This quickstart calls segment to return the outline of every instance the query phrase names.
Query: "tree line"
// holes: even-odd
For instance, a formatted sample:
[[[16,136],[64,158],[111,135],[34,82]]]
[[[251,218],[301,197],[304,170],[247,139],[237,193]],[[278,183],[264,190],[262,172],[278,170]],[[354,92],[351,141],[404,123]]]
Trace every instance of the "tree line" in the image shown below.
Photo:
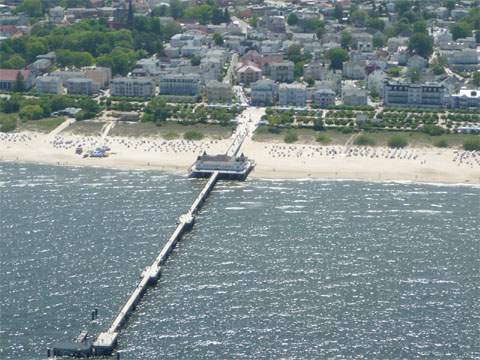
[[[105,19],[93,20],[85,20],[68,27],[57,27],[50,24],[38,25],[33,27],[30,35],[6,40],[0,44],[0,67],[20,69],[35,60],[36,56],[52,51],[56,52],[58,65],[79,67],[93,65],[106,66],[112,68],[112,73],[124,75],[132,69],[139,58],[161,52],[163,48],[161,43],[182,30],[175,22],[160,23],[159,17],[144,18],[139,16],[135,20],[133,29],[113,29],[109,28]]]

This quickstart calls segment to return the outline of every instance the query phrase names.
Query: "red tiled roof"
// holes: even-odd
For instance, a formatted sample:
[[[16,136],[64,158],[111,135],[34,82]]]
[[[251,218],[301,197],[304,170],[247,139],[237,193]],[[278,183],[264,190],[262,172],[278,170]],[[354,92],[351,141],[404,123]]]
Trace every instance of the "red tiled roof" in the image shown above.
[[[0,80],[3,81],[15,81],[17,77],[19,70],[22,74],[24,79],[27,79],[31,71],[27,70],[7,69],[0,69]]]

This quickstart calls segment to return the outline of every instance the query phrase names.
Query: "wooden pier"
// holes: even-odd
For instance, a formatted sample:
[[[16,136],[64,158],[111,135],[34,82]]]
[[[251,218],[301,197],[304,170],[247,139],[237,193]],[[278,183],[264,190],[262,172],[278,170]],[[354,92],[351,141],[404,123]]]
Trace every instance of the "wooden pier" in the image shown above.
[[[98,335],[89,348],[83,347],[79,353],[77,346],[73,346],[69,354],[69,349],[64,346],[60,347],[53,347],[52,351],[48,350],[48,355],[59,356],[80,356],[78,357],[111,355],[116,348],[118,336],[120,331],[138,304],[149,287],[155,285],[161,274],[161,268],[165,263],[178,242],[180,241],[184,233],[190,230],[194,226],[195,217],[203,204],[214,187],[219,177],[219,172],[215,170],[212,174],[201,192],[200,192],[187,212],[179,217],[176,229],[162,248],[160,252],[151,265],[142,272],[140,281],[128,298],[125,304],[124,304],[108,329]],[[82,332],[82,338],[86,338],[86,334]]]

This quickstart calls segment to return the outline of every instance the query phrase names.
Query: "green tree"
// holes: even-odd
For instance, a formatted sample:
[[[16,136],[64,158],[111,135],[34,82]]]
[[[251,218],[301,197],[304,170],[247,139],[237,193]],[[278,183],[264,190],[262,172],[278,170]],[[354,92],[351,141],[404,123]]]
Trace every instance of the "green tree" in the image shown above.
[[[452,34],[453,40],[456,40],[460,38],[465,38],[471,36],[472,36],[472,26],[468,23],[464,21],[462,21],[455,24],[453,24],[450,28],[450,30]]]
[[[286,57],[287,55],[287,59],[290,60],[294,62],[301,60],[302,52],[301,53],[302,48],[300,45],[296,44],[293,44],[288,47]]]
[[[42,107],[39,105],[24,105],[20,110],[19,115],[22,120],[37,120],[42,118],[44,114]]]
[[[450,11],[454,10],[456,5],[456,0],[447,0],[444,2],[444,6]]]
[[[313,128],[316,131],[321,131],[325,130],[325,124],[323,120],[324,119],[319,118],[315,118]]]
[[[365,11],[356,9],[358,10],[353,11],[350,18],[353,24],[357,25],[355,26],[363,27],[367,23],[368,15]]]
[[[297,25],[298,23],[298,16],[294,13],[290,13],[287,19],[287,21],[288,25],[293,26]]]
[[[420,69],[416,67],[410,67],[407,72],[407,76],[411,82],[416,83],[420,81],[422,77],[422,73]]]
[[[321,20],[317,18],[312,18],[305,20],[303,24],[303,30],[306,32],[311,33],[315,33],[319,39],[322,37],[325,31],[325,23]]]
[[[12,69],[21,69],[25,68],[26,64],[26,62],[23,57],[17,54],[13,54],[7,61],[1,63],[3,68]]]
[[[39,55],[46,53],[48,49],[44,42],[34,39],[30,39],[30,40],[26,42],[26,51],[27,59],[30,61],[34,61],[35,58]]]
[[[25,12],[31,17],[41,17],[43,14],[43,10],[44,12],[43,6],[41,0],[23,0],[23,2],[18,6],[17,11],[21,12]]]
[[[427,23],[423,20],[418,20],[420,21],[416,21],[413,25],[413,32],[417,33],[421,33],[428,34],[427,27]]]
[[[305,62],[303,61],[299,61],[294,64],[294,77],[298,79],[298,78],[302,77],[304,72],[304,68]]]
[[[351,46],[353,39],[352,35],[349,31],[345,30],[341,32],[341,44],[342,48],[347,49]]]
[[[427,59],[433,52],[433,40],[429,35],[422,33],[415,33],[410,37],[408,46],[410,51],[415,53]]]
[[[175,19],[177,19],[183,16],[184,6],[179,0],[171,0],[170,3],[170,15]]]
[[[186,8],[183,12],[183,17],[189,19],[198,21],[200,24],[205,25],[209,23],[211,21],[214,8],[211,6],[207,4],[204,4],[200,5],[193,5]]]
[[[74,99],[68,96],[62,95],[54,95],[51,97],[49,97],[50,107],[52,112],[65,109],[65,108],[69,107],[73,107],[76,105]]]
[[[220,8],[216,7],[212,10],[211,20],[212,24],[217,25],[222,23],[223,21],[224,23],[224,16],[223,12]]]
[[[213,36],[213,40],[215,44],[219,46],[223,45],[224,41],[224,40],[221,34],[217,33],[216,32]]]
[[[152,11],[152,15],[157,17],[163,17],[168,16],[169,12],[169,9],[167,5],[161,5],[159,6],[155,6]]]
[[[447,64],[447,60],[445,57],[439,56],[441,57],[436,57],[432,62],[430,67],[435,75],[441,75],[445,73],[445,67]]]
[[[127,26],[129,29],[133,29],[135,20],[134,17],[134,11],[133,7],[132,0],[129,0],[128,5],[127,22]]]
[[[348,53],[345,49],[339,48],[334,48],[330,50],[329,50],[327,54],[327,58],[331,61],[331,68],[337,70],[342,69],[343,67],[343,62],[348,61],[349,57]]]
[[[402,15],[411,9],[412,5],[412,2],[409,0],[396,0],[395,3],[395,10],[401,15]]]
[[[386,42],[385,40],[385,36],[381,34],[375,34],[373,37],[373,47],[376,48],[380,48],[384,47]]]
[[[338,2],[335,4],[334,11],[334,16],[337,20],[341,20],[343,17],[343,10],[344,12],[343,6],[339,3]]]
[[[230,14],[228,8],[224,8],[223,18],[223,22],[227,23],[227,24],[231,22],[231,19]]]
[[[385,27],[385,23],[382,19],[376,18],[368,18],[366,24],[368,28],[380,31],[384,31]]]
[[[132,70],[135,65],[137,59],[137,55],[134,51],[130,49],[120,48],[116,48],[108,55],[104,55],[98,58],[97,59],[97,65],[103,66],[110,67],[112,71],[112,74],[116,74],[125,75]]]
[[[175,22],[169,22],[163,26],[163,28],[164,38],[168,40],[169,39],[174,35],[180,33],[181,31],[181,27]]]
[[[476,71],[473,75],[472,78],[472,82],[474,86],[479,87],[480,87],[480,71]]]
[[[411,27],[410,23],[405,19],[401,19],[401,20],[395,23],[394,24],[390,31],[390,35],[393,36],[397,36],[401,35],[402,36],[406,36],[410,34],[412,30]]]
[[[93,65],[95,60],[89,52],[81,51],[59,50],[56,51],[57,59],[58,63],[63,66],[69,66],[80,67]]]
[[[401,68],[397,67],[393,67],[387,70],[387,74],[392,77],[399,77],[401,73]]]
[[[15,113],[19,111],[20,107],[21,96],[17,94],[13,94],[9,99],[5,99],[1,104],[1,106],[0,110],[5,113],[9,114],[10,113]]]
[[[201,57],[197,55],[195,55],[191,57],[190,62],[192,66],[199,66],[201,62]]]
[[[25,91],[26,88],[25,81],[23,74],[22,75],[21,71],[18,71],[17,73],[15,82],[13,84],[12,90],[16,92],[21,92]]]
[[[315,82],[314,78],[310,76],[308,76],[304,78],[304,80],[307,84],[310,87],[314,86]]]
[[[158,124],[166,120],[170,116],[171,112],[165,101],[160,98],[154,98],[149,102],[145,108],[144,112],[143,121],[148,121],[155,122]]]

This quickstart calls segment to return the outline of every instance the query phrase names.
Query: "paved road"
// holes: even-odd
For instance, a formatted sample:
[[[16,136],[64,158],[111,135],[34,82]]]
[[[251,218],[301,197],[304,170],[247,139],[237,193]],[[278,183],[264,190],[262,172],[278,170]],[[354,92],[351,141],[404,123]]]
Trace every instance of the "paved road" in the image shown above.
[[[76,120],[75,118],[67,118],[66,120],[50,132],[48,136],[53,137],[60,133],[60,132],[64,130],[77,121]]]
[[[234,53],[231,58],[230,64],[225,76],[223,80],[223,82],[228,84],[233,85],[235,81],[235,69],[237,65],[239,57],[238,53]]]
[[[232,135],[233,140],[231,145],[226,154],[231,156],[236,155],[240,153],[241,147],[245,140],[251,138],[257,128],[262,117],[265,113],[265,108],[258,107],[254,107],[250,106],[245,109],[242,113],[238,115],[237,119],[238,123],[236,129]]]
[[[111,121],[107,123],[102,127],[101,141],[104,142],[110,131],[115,125],[116,123],[115,121]]]
[[[241,86],[238,85],[233,87],[233,91],[235,96],[239,101],[240,104],[244,106],[247,106],[248,104],[248,100],[246,95],[242,86]]]

